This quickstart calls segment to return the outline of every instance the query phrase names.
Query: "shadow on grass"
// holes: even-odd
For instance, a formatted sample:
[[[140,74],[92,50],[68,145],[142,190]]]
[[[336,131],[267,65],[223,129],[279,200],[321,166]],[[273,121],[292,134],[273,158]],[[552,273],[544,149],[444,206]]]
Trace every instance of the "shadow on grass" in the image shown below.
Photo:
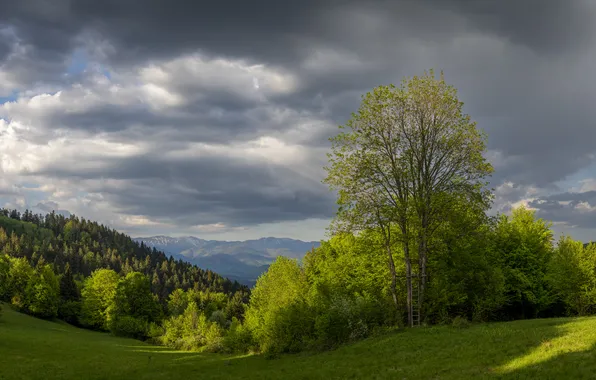
[[[594,319],[555,319],[535,320],[479,325],[464,329],[457,329],[446,327],[434,327],[389,334],[342,346],[333,351],[285,355],[273,360],[267,360],[261,355],[229,355],[176,351],[153,346],[127,346],[135,351],[150,353],[165,358],[174,367],[182,366],[220,375],[212,378],[226,378],[232,375],[239,379],[256,378],[300,378],[319,379],[341,378],[364,379],[368,378],[389,379],[400,377],[423,379],[437,378],[446,379],[473,379],[477,378],[502,379],[569,379],[596,378],[596,332]]]

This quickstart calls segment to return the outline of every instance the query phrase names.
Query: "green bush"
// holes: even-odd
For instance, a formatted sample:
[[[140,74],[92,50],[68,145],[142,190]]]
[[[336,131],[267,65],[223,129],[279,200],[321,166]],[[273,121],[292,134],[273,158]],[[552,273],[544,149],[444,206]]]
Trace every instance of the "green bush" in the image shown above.
[[[148,341],[151,343],[156,344],[160,344],[161,342],[161,338],[165,333],[165,329],[161,326],[153,322],[152,321],[149,325],[148,332]]]
[[[182,315],[171,317],[163,322],[164,333],[161,338],[163,344],[173,348],[192,351],[201,351],[216,352],[224,350],[223,341],[224,331],[217,323],[208,321],[203,312],[200,311],[196,303],[192,300]]]
[[[370,335],[375,328],[383,325],[386,319],[384,307],[371,297],[358,295],[354,296],[350,296],[339,294],[334,294],[329,301],[324,303],[318,311],[315,321],[315,325],[316,343],[318,348],[325,349],[333,348],[339,344],[364,338]]]
[[[453,320],[452,325],[452,327],[457,328],[466,328],[470,327],[471,324],[470,323],[466,318],[460,316],[456,316]]]
[[[58,311],[58,317],[63,320],[70,324],[75,325],[79,325],[79,317],[81,310],[81,302],[77,301],[63,301],[60,305]]]
[[[224,351],[230,353],[245,353],[256,350],[254,339],[249,329],[242,325],[237,318],[233,317],[231,324],[223,340]]]
[[[147,321],[143,319],[137,318],[131,316],[123,315],[124,316],[119,316],[112,319],[108,322],[108,326],[111,333],[117,336],[129,337],[136,339],[143,339],[147,338],[148,334],[149,325]]]

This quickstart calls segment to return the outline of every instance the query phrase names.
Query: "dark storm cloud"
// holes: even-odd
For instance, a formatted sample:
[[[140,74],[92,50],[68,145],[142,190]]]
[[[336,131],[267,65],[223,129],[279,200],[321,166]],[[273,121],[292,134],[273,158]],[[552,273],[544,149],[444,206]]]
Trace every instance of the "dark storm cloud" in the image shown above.
[[[530,207],[537,209],[537,216],[549,221],[560,222],[564,222],[572,226],[576,226],[580,228],[596,228],[596,209],[592,209],[596,204],[596,191],[588,191],[579,193],[567,192],[540,198],[528,203]]]
[[[206,57],[225,57],[284,69],[296,76],[299,85],[287,94],[267,94],[267,105],[224,89],[196,87],[183,72],[170,78],[169,86],[188,101],[184,105],[160,112],[145,105],[101,105],[82,112],[56,113],[43,120],[48,126],[86,131],[91,135],[107,132],[112,140],[141,141],[164,140],[164,150],[189,141],[223,142],[251,139],[263,134],[283,133],[294,127],[297,117],[275,121],[268,113],[269,106],[317,115],[333,125],[311,131],[299,141],[311,147],[328,146],[327,139],[357,108],[361,94],[380,84],[398,83],[402,76],[418,74],[428,68],[445,69],[447,81],[458,87],[467,112],[489,133],[489,147],[503,155],[493,179],[494,187],[508,180],[526,186],[547,187],[592,162],[596,135],[593,87],[596,83],[588,71],[596,56],[590,56],[594,21],[593,7],[582,1],[552,0],[500,1],[446,0],[410,1],[321,1],[283,2],[115,0],[0,1],[0,24],[9,25],[27,51],[6,66],[19,83],[58,80],[73,50],[91,39],[106,43],[88,54],[115,71],[131,71],[150,62],[164,62],[183,54],[199,52]],[[252,223],[330,215],[333,202],[318,183],[311,186],[288,183],[290,177],[312,183],[287,169],[273,169],[241,162],[194,160],[172,162],[145,157],[106,162],[106,170],[77,173],[73,168],[55,168],[44,173],[49,176],[92,179],[100,177],[130,181],[128,186],[96,188],[123,211],[162,218],[174,214],[191,223]],[[509,203],[524,195],[527,187],[520,187],[502,198]],[[16,45],[0,42],[0,60]],[[550,201],[542,204],[543,209],[559,207]]]
[[[245,160],[211,156],[203,156],[198,159],[162,159],[156,156],[147,155],[123,159],[107,160],[105,168],[96,169],[78,169],[76,165],[69,167],[49,167],[42,171],[31,174],[63,178],[69,178],[74,181],[96,180],[81,186],[88,192],[101,194],[122,212],[135,215],[144,215],[161,220],[171,220],[186,224],[211,224],[223,222],[231,226],[331,217],[334,211],[333,198],[324,186],[288,168],[269,164],[255,163]],[[124,184],[113,180],[123,180]],[[109,179],[103,182],[99,178]]]
[[[495,33],[508,39],[513,43],[528,47],[536,51],[548,54],[574,50],[589,43],[592,38],[594,23],[592,10],[587,7],[585,1],[554,0],[553,1],[535,0],[509,1],[447,0],[431,0],[434,6],[454,11],[463,15],[476,29]]]
[[[512,41],[538,51],[567,50],[583,42],[593,21],[581,1],[552,0],[548,1],[528,0],[520,2],[445,0],[417,1],[322,1],[312,0],[296,2],[261,1],[254,2],[232,1],[194,2],[190,1],[136,0],[123,1],[117,0],[94,1],[90,0],[23,0],[19,1],[3,0],[0,4],[0,20],[15,26],[21,38],[36,47],[64,52],[70,49],[82,32],[96,32],[116,48],[111,59],[126,60],[166,57],[200,49],[219,55],[235,57],[251,57],[260,61],[289,63],[300,57],[315,44],[354,47],[354,42],[361,42],[370,46],[375,41],[349,41],[350,34],[363,25],[342,24],[343,21],[358,21],[347,16],[348,10],[380,14],[405,35],[438,39],[445,39],[446,32],[461,29],[460,22],[466,21],[468,27],[500,35]],[[460,15],[464,20],[447,17],[444,13],[437,14],[437,9]]]

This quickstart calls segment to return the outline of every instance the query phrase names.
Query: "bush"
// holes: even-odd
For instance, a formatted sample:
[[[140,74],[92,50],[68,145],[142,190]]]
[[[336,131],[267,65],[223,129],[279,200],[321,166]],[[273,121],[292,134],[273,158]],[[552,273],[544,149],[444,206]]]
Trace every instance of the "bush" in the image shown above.
[[[70,324],[75,325],[79,325],[79,317],[81,310],[81,303],[78,301],[63,301],[60,305],[58,311],[58,317],[63,320]]]
[[[470,323],[466,318],[460,316],[456,316],[453,320],[452,325],[452,327],[457,328],[466,328],[470,327],[471,324]]]
[[[230,327],[223,340],[224,351],[228,353],[245,353],[256,350],[255,343],[252,334],[249,329],[242,325],[237,318],[233,317]]]
[[[374,328],[384,325],[385,318],[384,308],[380,305],[371,297],[358,295],[352,297],[339,294],[334,294],[329,301],[325,302],[320,308],[315,321],[316,345],[321,349],[329,349],[343,343],[364,338],[370,335]]]
[[[117,336],[128,337],[138,339],[145,339],[148,335],[148,330],[149,328],[147,320],[124,315],[126,316],[119,316],[112,319],[108,322],[108,326],[112,334]]]
[[[182,315],[171,317],[165,321],[163,327],[165,331],[161,338],[163,344],[176,349],[195,351],[200,351],[217,352],[223,350],[223,335],[224,331],[217,323],[208,321],[204,314],[198,308],[197,304],[193,300],[188,306]]]
[[[165,333],[165,329],[161,326],[153,322],[152,321],[149,325],[148,331],[147,336],[148,334],[148,341],[151,343],[156,344],[160,344],[161,342],[161,338]]]

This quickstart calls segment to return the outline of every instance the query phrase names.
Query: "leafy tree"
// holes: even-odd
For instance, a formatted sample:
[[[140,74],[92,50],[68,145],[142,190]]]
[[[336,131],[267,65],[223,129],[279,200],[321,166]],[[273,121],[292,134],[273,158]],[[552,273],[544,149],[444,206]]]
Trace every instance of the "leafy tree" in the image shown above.
[[[326,182],[339,193],[338,202],[340,206],[334,230],[354,231],[372,228],[382,231],[391,275],[391,287],[395,304],[399,304],[396,295],[396,273],[392,251],[392,224],[398,225],[400,234],[396,239],[402,243],[406,271],[408,318],[409,324],[413,325],[412,304],[412,279],[411,244],[417,240],[419,280],[419,303],[423,304],[427,277],[428,243],[457,198],[466,197],[468,201],[488,205],[488,193],[484,188],[484,178],[493,171],[482,155],[485,150],[485,136],[476,129],[476,125],[462,110],[463,104],[457,97],[456,90],[445,82],[443,77],[436,79],[432,71],[424,76],[404,80],[401,86],[379,86],[364,96],[359,109],[342,129],[349,129],[334,138]]]
[[[308,338],[313,328],[311,315],[306,300],[308,287],[304,273],[296,261],[279,255],[265,273],[258,280],[252,292],[246,315],[246,326],[251,330],[258,345],[263,352],[272,353],[290,352],[297,351],[305,347]]]
[[[5,300],[10,300],[9,287],[9,281],[10,260],[6,255],[0,254],[0,301]]]
[[[596,244],[590,244],[585,247],[581,242],[574,241],[568,236],[563,236],[559,241],[549,265],[549,270],[548,277],[554,293],[556,297],[562,301],[570,314],[588,315],[596,311]]]
[[[57,316],[60,299],[60,293],[59,281],[57,277],[54,273],[50,265],[44,265],[37,268],[34,273],[30,278],[25,289],[25,307],[27,311],[36,316],[43,318],[53,318]]]
[[[176,289],[175,291],[170,294],[168,304],[168,311],[171,316],[177,316],[183,314],[186,309],[188,305],[188,295],[184,290],[180,289]]]
[[[93,272],[91,276],[86,281],[82,293],[81,316],[81,323],[86,326],[94,329],[107,330],[108,326],[110,311],[113,307],[116,288],[119,282],[119,277],[117,273],[112,270],[106,269],[100,269]]]
[[[26,309],[26,298],[25,291],[31,279],[35,274],[34,269],[29,264],[25,258],[10,258],[10,266],[8,274],[7,295],[11,298],[10,300],[13,305],[20,309]]]
[[[69,263],[66,263],[65,271],[60,280],[60,306],[58,312],[58,317],[72,324],[78,324],[81,307],[80,298],[80,292],[72,274]]]
[[[507,319],[530,318],[535,318],[547,309],[552,302],[547,277],[548,266],[553,252],[553,235],[550,228],[551,224],[541,219],[535,219],[535,212],[524,207],[520,207],[513,210],[511,216],[501,215],[498,221],[492,241],[497,263],[502,270],[505,278],[505,294],[508,300],[502,311]]]
[[[132,272],[118,282],[115,293],[114,302],[112,312],[114,316],[121,315],[127,315],[140,318],[145,318],[151,322],[159,320],[163,314],[159,304],[151,291],[149,279],[141,273],[137,272]]]
[[[162,317],[162,312],[161,307],[156,297],[151,292],[151,284],[148,278],[141,273],[137,272],[131,272],[124,278],[119,280],[116,287],[113,300],[113,304],[109,311],[108,327],[113,333],[138,338],[145,337],[150,323],[160,321]]]

